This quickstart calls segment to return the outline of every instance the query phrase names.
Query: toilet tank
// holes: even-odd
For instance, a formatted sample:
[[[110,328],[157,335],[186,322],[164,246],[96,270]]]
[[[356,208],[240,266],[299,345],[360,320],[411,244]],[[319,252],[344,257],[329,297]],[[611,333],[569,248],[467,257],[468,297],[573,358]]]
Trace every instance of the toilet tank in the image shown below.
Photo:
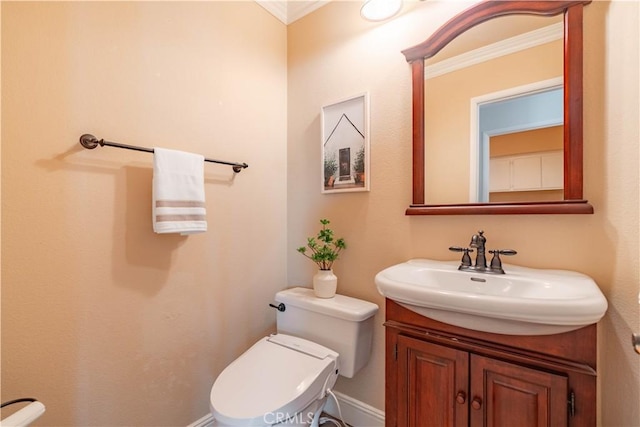
[[[374,315],[378,310],[378,306],[373,303],[342,295],[337,295],[333,298],[316,298],[312,289],[298,287],[281,291],[276,294],[275,301],[285,304],[285,310],[277,313],[277,328],[278,332],[305,338],[335,351],[339,354],[339,375],[351,378],[368,362],[371,351]]]

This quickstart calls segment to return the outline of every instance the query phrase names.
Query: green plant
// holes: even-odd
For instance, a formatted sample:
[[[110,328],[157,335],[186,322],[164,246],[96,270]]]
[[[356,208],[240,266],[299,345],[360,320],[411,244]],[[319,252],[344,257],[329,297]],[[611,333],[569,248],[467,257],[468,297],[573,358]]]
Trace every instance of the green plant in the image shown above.
[[[338,169],[337,160],[336,162],[335,153],[331,158],[325,157],[324,162],[324,182],[325,186],[328,185],[330,178],[335,174]]]
[[[365,171],[365,166],[364,162],[365,158],[365,153],[364,146],[357,151],[354,162],[353,167],[353,169],[356,174],[359,173],[364,173]]]
[[[331,270],[334,261],[338,259],[339,253],[346,248],[346,244],[343,238],[335,239],[333,231],[326,226],[331,222],[326,219],[321,219],[320,222],[323,225],[316,237],[308,237],[306,246],[300,247],[296,250],[316,263],[321,270]],[[310,254],[307,253],[307,248],[310,249]]]

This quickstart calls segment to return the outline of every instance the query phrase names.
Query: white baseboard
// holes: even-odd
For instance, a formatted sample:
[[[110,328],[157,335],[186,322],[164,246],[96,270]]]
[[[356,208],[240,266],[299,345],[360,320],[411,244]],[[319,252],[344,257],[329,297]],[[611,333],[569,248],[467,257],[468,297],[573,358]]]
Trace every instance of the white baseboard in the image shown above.
[[[187,427],[210,427],[214,426],[214,421],[213,414],[209,413],[198,420],[188,425]]]
[[[339,403],[344,422],[354,427],[385,427],[385,413],[382,411],[356,399],[336,391],[333,391]],[[323,412],[339,419],[339,411],[333,398],[329,396]]]
[[[338,407],[332,397],[328,396],[327,402],[323,411],[336,418],[340,418],[340,412],[342,412],[343,421],[354,427],[385,427],[385,416],[384,412],[371,406],[339,392],[333,391],[340,405],[340,411],[338,411]],[[197,420],[186,427],[214,427],[214,418],[210,413]]]

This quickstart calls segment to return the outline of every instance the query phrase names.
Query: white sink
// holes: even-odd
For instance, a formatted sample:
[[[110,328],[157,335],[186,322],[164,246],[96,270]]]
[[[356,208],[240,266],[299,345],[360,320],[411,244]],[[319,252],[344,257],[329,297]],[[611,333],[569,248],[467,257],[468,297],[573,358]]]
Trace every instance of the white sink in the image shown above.
[[[496,275],[457,270],[460,261],[439,261],[424,259],[414,259],[390,267],[378,273],[375,278],[378,291],[384,296],[415,312],[438,321],[470,329],[494,333],[514,335],[547,335],[567,332],[598,322],[606,312],[607,302],[597,285],[590,277],[576,272],[560,270],[542,270],[504,264],[505,275]]]

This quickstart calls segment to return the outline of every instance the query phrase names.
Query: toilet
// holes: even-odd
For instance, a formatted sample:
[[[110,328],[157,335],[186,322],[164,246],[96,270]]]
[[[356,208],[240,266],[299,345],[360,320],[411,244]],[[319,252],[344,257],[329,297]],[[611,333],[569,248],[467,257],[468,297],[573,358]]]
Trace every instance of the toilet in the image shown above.
[[[210,396],[210,407],[217,426],[270,426],[278,424],[284,426],[316,426],[330,390],[340,375],[351,378],[369,361],[373,331],[373,317],[378,309],[377,304],[341,295],[326,299],[315,297],[312,289],[297,287],[278,292],[274,300],[283,305],[285,310],[277,312],[277,333],[262,338],[223,370],[213,384]]]

